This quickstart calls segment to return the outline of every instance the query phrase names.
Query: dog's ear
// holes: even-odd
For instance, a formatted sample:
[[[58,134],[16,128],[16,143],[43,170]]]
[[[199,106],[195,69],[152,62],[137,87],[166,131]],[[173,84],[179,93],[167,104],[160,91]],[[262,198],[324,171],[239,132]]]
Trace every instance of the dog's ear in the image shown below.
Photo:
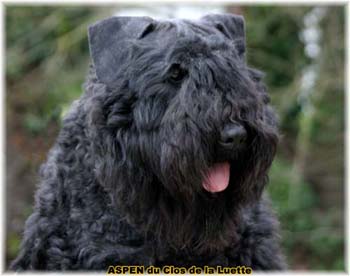
[[[88,34],[90,53],[96,72],[98,79],[108,86],[112,86],[116,78],[119,69],[127,59],[129,50],[132,44],[132,41],[143,37],[154,29],[154,21],[148,17],[112,17],[98,22],[88,27]]]
[[[211,14],[205,16],[201,18],[201,20],[208,23],[216,28],[221,32],[228,38],[233,40],[239,55],[241,57],[244,59],[245,49],[246,49],[245,44],[245,22],[243,16],[231,14]]]

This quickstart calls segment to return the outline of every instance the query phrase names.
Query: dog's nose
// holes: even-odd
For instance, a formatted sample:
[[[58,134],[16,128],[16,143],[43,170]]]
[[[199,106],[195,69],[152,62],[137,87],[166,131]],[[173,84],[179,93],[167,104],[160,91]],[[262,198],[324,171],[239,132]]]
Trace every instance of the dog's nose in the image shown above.
[[[247,132],[244,127],[238,124],[229,124],[224,127],[220,134],[221,136],[221,142],[225,147],[234,148],[232,147],[237,147],[243,144],[244,144],[245,141],[247,137]]]

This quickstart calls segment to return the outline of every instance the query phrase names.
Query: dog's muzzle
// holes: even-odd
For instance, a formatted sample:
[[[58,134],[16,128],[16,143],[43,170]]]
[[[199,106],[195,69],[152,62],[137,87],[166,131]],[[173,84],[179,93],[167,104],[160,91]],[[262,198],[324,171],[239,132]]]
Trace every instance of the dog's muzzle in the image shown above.
[[[211,166],[207,172],[205,180],[203,182],[203,188],[209,192],[214,193],[224,191],[228,187],[230,178],[231,161],[235,159],[243,149],[246,143],[247,137],[247,131],[243,126],[236,123],[232,123],[225,126],[220,134],[220,140],[218,144],[217,155],[218,161]]]

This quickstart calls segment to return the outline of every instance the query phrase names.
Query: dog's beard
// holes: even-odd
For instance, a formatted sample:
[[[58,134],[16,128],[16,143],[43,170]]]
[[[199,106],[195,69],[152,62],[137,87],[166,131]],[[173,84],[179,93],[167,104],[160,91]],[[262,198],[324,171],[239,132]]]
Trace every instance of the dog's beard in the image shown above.
[[[229,159],[223,160],[217,156],[204,160],[204,156],[209,152],[201,152],[197,148],[196,162],[190,164],[191,159],[185,159],[186,166],[172,162],[172,160],[183,160],[179,158],[164,158],[162,169],[156,172],[152,170],[140,167],[122,169],[123,173],[113,191],[118,207],[130,223],[134,225],[143,232],[147,239],[157,244],[159,249],[191,252],[191,254],[210,254],[234,244],[237,238],[237,229],[240,219],[240,209],[246,205],[258,199],[267,180],[267,171],[273,159],[277,138],[273,133],[256,134],[251,137],[249,144],[243,151]],[[225,179],[218,179],[223,183],[213,183],[220,177]],[[208,181],[212,181],[209,188],[204,185],[208,185]],[[215,168],[215,166],[225,166],[225,168]],[[214,191],[218,186],[221,191]]]
[[[145,229],[147,234],[151,237],[156,240],[159,248],[171,248],[175,251],[184,251],[196,255],[212,253],[226,247],[236,239],[236,232],[231,230],[236,228],[238,223],[239,217],[235,214],[236,210],[230,206],[229,194],[217,194],[197,195],[190,204],[182,199],[167,198],[158,202],[158,207],[148,214],[152,219],[148,219]]]

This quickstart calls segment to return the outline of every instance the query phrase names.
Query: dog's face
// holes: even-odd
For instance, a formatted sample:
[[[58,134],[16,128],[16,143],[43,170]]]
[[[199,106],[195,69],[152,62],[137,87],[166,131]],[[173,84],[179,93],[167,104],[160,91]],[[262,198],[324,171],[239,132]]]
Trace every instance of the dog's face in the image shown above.
[[[149,18],[115,17],[97,23],[89,29],[90,48],[99,87],[104,84],[104,92],[96,92],[93,97],[89,118],[93,137],[97,177],[114,198],[117,205],[128,219],[162,242],[166,241],[176,249],[194,248],[202,252],[221,248],[234,240],[232,227],[238,223],[237,210],[245,204],[258,199],[267,180],[267,171],[274,157],[277,141],[276,119],[268,103],[269,99],[261,82],[261,73],[247,67],[245,60],[244,22],[242,16],[228,15],[207,15],[197,21],[156,21]]]

